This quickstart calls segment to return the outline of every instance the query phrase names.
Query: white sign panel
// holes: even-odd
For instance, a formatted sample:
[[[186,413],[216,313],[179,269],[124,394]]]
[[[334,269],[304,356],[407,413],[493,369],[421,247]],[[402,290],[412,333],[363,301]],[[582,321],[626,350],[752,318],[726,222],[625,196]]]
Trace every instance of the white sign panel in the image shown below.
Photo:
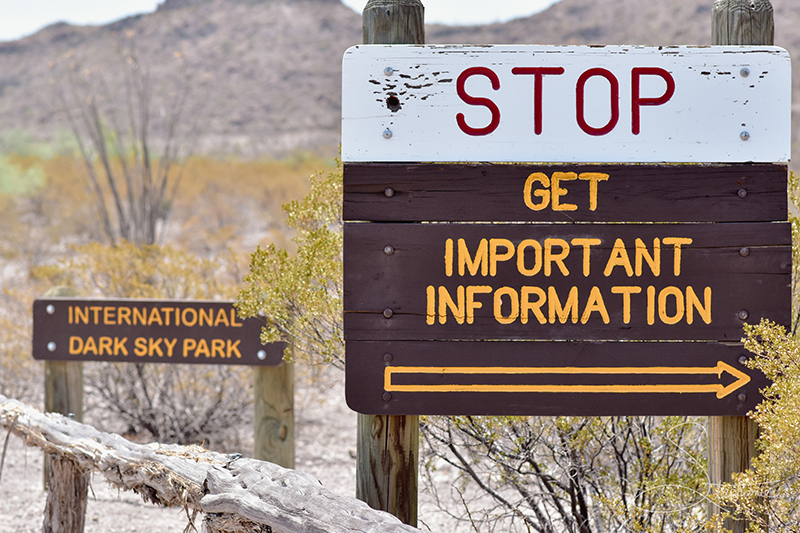
[[[519,46],[426,46],[371,45],[348,48],[343,59],[342,157],[345,162],[719,162],[787,162],[790,156],[791,66],[788,51],[775,47]]]

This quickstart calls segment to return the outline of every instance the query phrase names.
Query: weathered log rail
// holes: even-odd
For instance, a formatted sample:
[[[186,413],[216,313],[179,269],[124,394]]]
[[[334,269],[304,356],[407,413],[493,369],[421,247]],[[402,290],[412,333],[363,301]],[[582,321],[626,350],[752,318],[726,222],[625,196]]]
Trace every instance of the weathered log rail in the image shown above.
[[[182,507],[194,516],[203,512],[203,529],[208,532],[337,533],[367,532],[382,533],[419,533],[418,529],[405,525],[389,514],[371,509],[361,501],[338,495],[326,489],[312,476],[265,462],[212,452],[196,446],[183,446],[154,443],[145,445],[133,443],[115,434],[110,434],[54,413],[43,413],[16,400],[0,395],[0,425],[62,462],[69,462],[82,476],[96,471],[115,487],[136,492],[148,501],[162,505]]]

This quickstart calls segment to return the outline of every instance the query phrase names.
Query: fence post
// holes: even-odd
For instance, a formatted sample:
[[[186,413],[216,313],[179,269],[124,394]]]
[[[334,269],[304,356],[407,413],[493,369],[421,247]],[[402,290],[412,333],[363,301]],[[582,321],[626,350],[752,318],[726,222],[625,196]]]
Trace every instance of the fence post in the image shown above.
[[[294,365],[283,361],[279,366],[254,366],[255,387],[254,422],[255,427],[254,458],[277,464],[285,468],[294,468],[295,464],[294,384]]]
[[[746,417],[728,416],[724,417],[708,417],[708,469],[710,482],[715,485],[731,481],[731,473],[746,470],[755,454],[755,441],[757,437],[758,428],[755,422]],[[715,0],[712,11],[712,45],[774,45],[774,27],[773,8],[768,0]],[[724,522],[726,528],[734,533],[743,533],[747,528],[747,521],[728,519]],[[717,514],[722,510],[710,505],[709,514]]]
[[[357,484],[356,497],[376,509],[388,512],[399,518],[403,523],[417,527],[417,499],[419,446],[419,416],[375,415],[358,414],[357,469]],[[424,8],[420,0],[370,0],[365,7],[362,16],[364,44],[424,44]]]

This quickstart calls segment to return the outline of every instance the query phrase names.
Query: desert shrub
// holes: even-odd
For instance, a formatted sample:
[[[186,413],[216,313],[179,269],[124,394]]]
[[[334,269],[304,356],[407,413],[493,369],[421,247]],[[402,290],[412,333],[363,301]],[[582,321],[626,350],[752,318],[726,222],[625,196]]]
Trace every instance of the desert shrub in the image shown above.
[[[250,252],[259,242],[268,241],[283,247],[291,246],[290,233],[281,214],[281,205],[293,199],[302,198],[308,191],[308,176],[318,169],[330,165],[318,159],[301,157],[282,160],[256,160],[218,159],[200,156],[188,158],[172,212],[172,223],[166,235],[170,241],[179,241],[186,247],[200,253],[212,254],[222,247],[232,247]]]
[[[723,485],[716,490],[715,499],[717,504],[729,510],[734,517],[750,521],[750,530],[766,532],[800,532],[800,342],[783,327],[763,319],[759,325],[745,325],[745,347],[756,355],[747,365],[761,370],[773,383],[763,392],[765,399],[750,416],[759,424],[759,434],[756,444],[759,453],[751,462],[751,467],[743,473],[734,474],[732,483]]]
[[[560,531],[586,533],[608,531],[666,532],[691,531],[704,524],[706,489],[705,484],[704,429],[698,421],[679,417],[437,417],[423,418],[425,485],[440,510],[456,521],[475,531]]]
[[[202,443],[211,447],[226,446],[233,429],[240,425],[252,410],[247,407],[253,402],[250,373],[246,367],[233,366],[121,363],[87,363],[85,372],[87,410],[94,408],[97,417],[106,410],[114,414],[114,420],[105,423],[124,425],[108,429],[137,434],[163,442]],[[54,285],[70,286],[83,297],[115,298],[224,299],[235,293],[237,277],[236,263],[233,257],[220,254],[213,259],[203,259],[169,246],[148,245],[138,246],[124,241],[112,246],[95,243],[73,247],[74,255],[63,259],[56,264],[35,269],[34,274]]]
[[[290,202],[284,206],[287,216],[286,224],[296,232],[293,240],[298,250],[294,255],[274,244],[258,248],[251,256],[249,273],[245,277],[236,305],[241,316],[264,316],[267,322],[261,337],[264,343],[285,340],[293,344],[296,356],[313,363],[329,363],[343,369],[344,357],[344,344],[342,326],[343,271],[342,266],[342,172],[340,164],[335,170],[326,173],[320,172],[311,177],[311,191],[303,200]]]
[[[42,377],[41,364],[31,358],[31,340],[32,321],[30,309],[31,298],[23,288],[5,286],[0,294],[0,394],[27,402],[40,401]]]

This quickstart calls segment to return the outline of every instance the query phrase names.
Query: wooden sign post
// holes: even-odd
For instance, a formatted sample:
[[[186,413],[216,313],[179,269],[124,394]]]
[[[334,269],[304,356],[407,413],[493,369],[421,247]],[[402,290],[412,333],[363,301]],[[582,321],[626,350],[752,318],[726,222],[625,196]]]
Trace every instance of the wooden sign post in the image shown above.
[[[386,511],[399,518],[402,522],[417,527],[417,500],[419,445],[419,417],[415,415],[380,414],[358,414],[356,497],[376,509]],[[369,0],[362,14],[364,44],[424,44],[424,9],[420,0]]]
[[[742,472],[749,468],[751,460],[756,453],[755,444],[758,432],[757,424],[746,416],[711,416],[708,421],[708,462],[709,480],[714,485],[732,481],[732,472]],[[712,12],[712,45],[759,45],[770,46],[774,44],[774,19],[773,10],[769,0],[761,0],[754,2],[747,0],[717,0],[714,4]],[[727,519],[724,526],[734,533],[744,533],[748,527],[746,521]],[[721,510],[711,507],[710,513],[719,513]]]
[[[742,323],[768,318],[783,324],[790,319],[791,238],[786,209],[787,162],[790,154],[790,60],[786,51],[776,47],[515,46],[356,46],[346,51],[343,62],[344,264],[344,315],[347,403],[366,414],[621,415],[743,415],[758,403],[765,376],[745,366],[748,356],[740,344]]]

